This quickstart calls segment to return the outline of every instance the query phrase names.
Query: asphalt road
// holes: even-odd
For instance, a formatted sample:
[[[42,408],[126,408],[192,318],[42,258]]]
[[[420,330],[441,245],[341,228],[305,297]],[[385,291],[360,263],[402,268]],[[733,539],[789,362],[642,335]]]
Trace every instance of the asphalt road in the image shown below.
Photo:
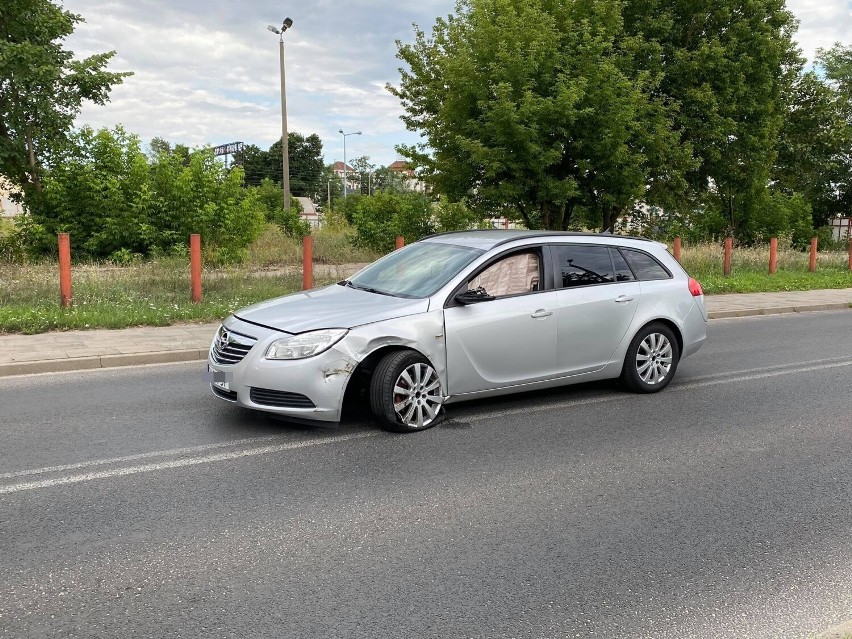
[[[222,404],[204,387],[198,363],[3,379],[0,395],[0,637],[212,637],[802,637],[852,617],[852,394],[851,311],[714,321],[709,344],[682,364],[674,384],[658,395],[635,397],[603,383],[451,407],[451,420],[425,433],[391,436],[356,418],[333,430],[287,425]]]

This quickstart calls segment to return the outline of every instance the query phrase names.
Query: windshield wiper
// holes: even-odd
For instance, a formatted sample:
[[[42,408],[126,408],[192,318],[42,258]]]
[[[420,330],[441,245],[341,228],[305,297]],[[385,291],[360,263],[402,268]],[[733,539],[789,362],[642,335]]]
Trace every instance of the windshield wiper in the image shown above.
[[[375,288],[356,284],[349,280],[345,280],[338,283],[355,289],[364,291],[388,296],[397,297],[395,294],[385,291],[380,290]]]

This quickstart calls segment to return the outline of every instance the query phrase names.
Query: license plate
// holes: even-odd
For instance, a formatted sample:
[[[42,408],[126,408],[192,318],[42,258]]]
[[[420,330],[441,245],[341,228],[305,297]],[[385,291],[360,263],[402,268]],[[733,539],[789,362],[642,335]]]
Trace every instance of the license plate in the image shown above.
[[[212,368],[208,364],[208,371],[205,377],[209,381],[216,387],[221,389],[230,391],[231,372],[218,371]]]

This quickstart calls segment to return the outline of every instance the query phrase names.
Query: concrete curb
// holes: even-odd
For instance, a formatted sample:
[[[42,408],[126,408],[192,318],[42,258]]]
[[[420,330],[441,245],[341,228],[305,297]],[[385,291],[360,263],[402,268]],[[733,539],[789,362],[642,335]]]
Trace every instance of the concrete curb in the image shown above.
[[[0,377],[45,373],[54,373],[151,364],[174,363],[206,360],[209,351],[206,347],[202,349],[191,349],[69,358],[0,364]],[[850,303],[825,303],[820,304],[721,311],[708,312],[709,319],[724,319],[792,313],[798,313],[850,309]]]
[[[0,365],[0,377],[42,373],[67,372],[79,370],[87,370],[149,364],[172,363],[205,360],[209,351],[205,348],[181,350],[147,352],[131,354],[109,355],[9,363]]]
[[[725,319],[755,316],[760,316],[780,314],[813,312],[837,310],[845,310],[851,308],[849,303],[825,303],[823,304],[818,304],[795,306],[774,307],[751,309],[745,309],[726,311],[720,311],[708,312],[709,319]]]

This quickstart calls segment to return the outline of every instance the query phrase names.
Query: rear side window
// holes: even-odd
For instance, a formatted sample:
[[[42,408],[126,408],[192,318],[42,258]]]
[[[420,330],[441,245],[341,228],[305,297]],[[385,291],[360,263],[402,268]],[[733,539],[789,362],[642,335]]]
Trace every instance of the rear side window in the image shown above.
[[[669,279],[672,277],[669,271],[653,257],[640,251],[622,248],[621,251],[627,261],[638,279],[642,281],[661,280]]]
[[[610,256],[608,247],[604,246],[557,245],[553,247],[559,269],[557,273],[561,280],[562,288],[592,285],[596,284],[611,283],[615,281],[612,262]]]
[[[618,282],[636,281],[636,278],[627,263],[625,259],[617,249],[611,248],[611,254],[615,270],[616,280]]]

